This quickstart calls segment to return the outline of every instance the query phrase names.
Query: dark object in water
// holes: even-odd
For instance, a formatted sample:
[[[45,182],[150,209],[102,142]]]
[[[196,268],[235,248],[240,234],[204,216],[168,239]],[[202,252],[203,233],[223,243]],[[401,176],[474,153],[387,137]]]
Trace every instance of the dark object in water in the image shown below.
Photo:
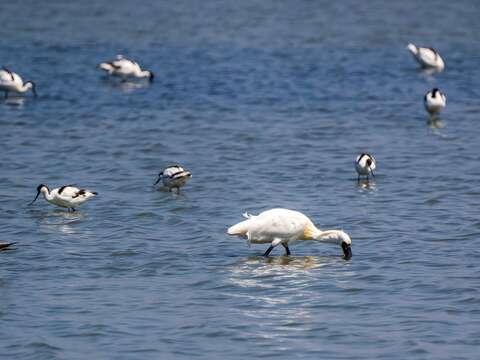
[[[13,242],[11,243],[2,242],[0,242],[0,251],[5,250],[10,246],[16,243]]]

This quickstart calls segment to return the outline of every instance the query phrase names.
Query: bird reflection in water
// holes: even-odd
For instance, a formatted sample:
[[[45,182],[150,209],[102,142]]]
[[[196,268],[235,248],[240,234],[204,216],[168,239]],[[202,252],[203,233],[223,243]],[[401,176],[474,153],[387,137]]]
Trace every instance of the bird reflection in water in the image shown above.
[[[253,335],[264,338],[271,337],[276,338],[276,330],[280,333],[286,329],[290,331],[309,331],[312,320],[312,310],[312,303],[321,306],[324,302],[322,292],[318,290],[325,284],[345,282],[352,274],[347,275],[344,266],[349,266],[349,262],[344,261],[341,256],[274,256],[267,258],[259,256],[244,258],[229,268],[229,275],[226,280],[235,289],[229,289],[227,295],[238,300],[242,305],[238,310],[247,318],[260,319],[264,326],[270,326],[273,332],[265,332],[262,328],[252,329]]]
[[[48,230],[65,234],[75,234],[76,232],[75,227],[71,226],[78,222],[85,220],[87,216],[79,212],[52,211],[45,214],[39,215],[41,227]]]
[[[115,89],[122,90],[120,91],[127,92],[131,92],[136,90],[139,89],[145,88],[151,85],[148,81],[136,80],[138,81],[128,81],[130,80],[123,81],[119,79],[114,79],[107,77],[102,78],[102,80],[105,84]]]
[[[376,190],[376,182],[373,180],[362,179],[357,182],[357,187],[359,191],[371,191]]]
[[[438,117],[434,116],[432,117],[430,117],[427,122],[428,127],[432,129],[441,129],[445,127],[445,123]]]
[[[4,102],[6,105],[19,107],[23,107],[25,103],[26,99],[25,97],[21,96],[14,96],[4,99]]]

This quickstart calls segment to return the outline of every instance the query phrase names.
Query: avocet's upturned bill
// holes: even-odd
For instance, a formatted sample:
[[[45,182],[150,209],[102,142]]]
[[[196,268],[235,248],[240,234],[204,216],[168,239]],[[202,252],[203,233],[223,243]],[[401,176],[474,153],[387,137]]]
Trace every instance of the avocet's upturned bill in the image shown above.
[[[31,205],[35,202],[39,195],[42,194],[47,202],[60,207],[66,208],[75,212],[75,208],[81,205],[99,193],[94,192],[84,189],[80,189],[71,185],[62,186],[62,187],[54,189],[50,191],[48,187],[44,184],[40,184],[37,188],[37,194],[34,200],[29,204]]]
[[[437,88],[435,88],[425,94],[424,99],[424,105],[427,112],[431,115],[435,115],[441,111],[442,109],[446,107],[446,96]]]
[[[23,82],[22,78],[18,74],[11,71],[4,67],[0,71],[0,91],[4,91],[5,95],[5,98],[8,98],[9,92],[21,93],[25,93],[29,90],[31,90],[34,96],[37,96],[35,83],[33,81],[29,81]]]
[[[151,83],[154,78],[154,73],[150,71],[146,70],[142,70],[140,66],[137,62],[128,59],[121,55],[117,55],[116,59],[112,61],[99,64],[98,67],[108,73],[108,75],[119,77],[124,81],[133,78],[147,78]]]
[[[351,244],[351,240],[348,234],[340,230],[332,230],[322,231],[315,226],[309,218],[300,212],[287,209],[277,208],[262,212],[257,216],[250,215],[246,213],[243,215],[248,219],[232,226],[228,230],[228,235],[235,235],[246,239],[250,243],[259,244],[270,243],[270,247],[265,251],[264,256],[268,256],[275,247],[281,244],[286,249],[286,255],[290,255],[289,244],[298,240],[314,240],[323,243],[328,243],[340,245],[343,251],[345,260],[352,258]]]
[[[422,67],[427,68],[433,68],[438,71],[442,71],[444,69],[445,65],[443,60],[436,50],[432,48],[419,47],[411,43],[407,45],[407,49],[410,51],[414,58]]]
[[[355,166],[358,176],[358,181],[360,181],[360,176],[366,176],[368,181],[370,174],[374,177],[374,171],[376,168],[376,162],[373,156],[369,154],[365,153],[361,153],[363,154],[358,155],[356,159]]]
[[[184,186],[188,180],[192,177],[191,173],[178,165],[174,165],[168,167],[159,173],[157,181],[153,184],[155,185],[162,181],[163,185],[169,189],[170,192],[174,188],[176,188],[178,194],[180,192],[180,188]]]

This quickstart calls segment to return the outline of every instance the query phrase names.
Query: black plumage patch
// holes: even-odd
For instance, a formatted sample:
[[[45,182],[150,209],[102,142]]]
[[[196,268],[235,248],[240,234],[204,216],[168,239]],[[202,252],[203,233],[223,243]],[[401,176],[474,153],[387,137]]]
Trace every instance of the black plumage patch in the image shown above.
[[[362,153],[358,159],[358,161],[356,162],[360,163],[360,161],[361,161],[363,157],[368,156],[370,156],[368,154],[364,153]]]
[[[175,173],[171,175],[170,174],[170,178],[182,177],[187,176],[188,176],[188,172],[182,171],[180,171]]]
[[[65,188],[73,186],[74,185],[64,185],[66,186],[62,186],[58,191],[58,194],[62,194],[62,192],[63,192]]]
[[[11,80],[14,81],[14,76],[12,72],[8,69],[5,67],[1,68],[8,73],[11,77]]]
[[[85,189],[81,189],[71,198],[76,198],[80,196],[82,196],[86,194],[86,190]]]

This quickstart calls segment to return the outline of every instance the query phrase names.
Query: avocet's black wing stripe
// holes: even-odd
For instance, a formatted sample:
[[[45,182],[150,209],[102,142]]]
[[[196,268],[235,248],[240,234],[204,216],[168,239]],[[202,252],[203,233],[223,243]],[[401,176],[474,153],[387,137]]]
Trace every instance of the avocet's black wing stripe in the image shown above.
[[[12,82],[13,80],[14,82],[14,77],[13,72],[8,69],[9,68],[3,67],[2,68],[3,70],[10,74]]]
[[[362,153],[358,159],[357,163],[361,163],[359,162],[364,158],[362,157],[369,156],[368,154],[364,153]]]
[[[72,197],[72,198],[76,198],[78,197],[86,194],[86,190],[85,189],[81,189],[73,196]]]
[[[180,171],[170,175],[170,178],[176,178],[181,177],[188,176],[189,173],[186,171]]]
[[[75,185],[73,184],[69,184],[71,185],[66,185],[61,187],[58,191],[58,194],[62,194],[62,192],[63,192],[65,188],[69,187],[73,187]]]

